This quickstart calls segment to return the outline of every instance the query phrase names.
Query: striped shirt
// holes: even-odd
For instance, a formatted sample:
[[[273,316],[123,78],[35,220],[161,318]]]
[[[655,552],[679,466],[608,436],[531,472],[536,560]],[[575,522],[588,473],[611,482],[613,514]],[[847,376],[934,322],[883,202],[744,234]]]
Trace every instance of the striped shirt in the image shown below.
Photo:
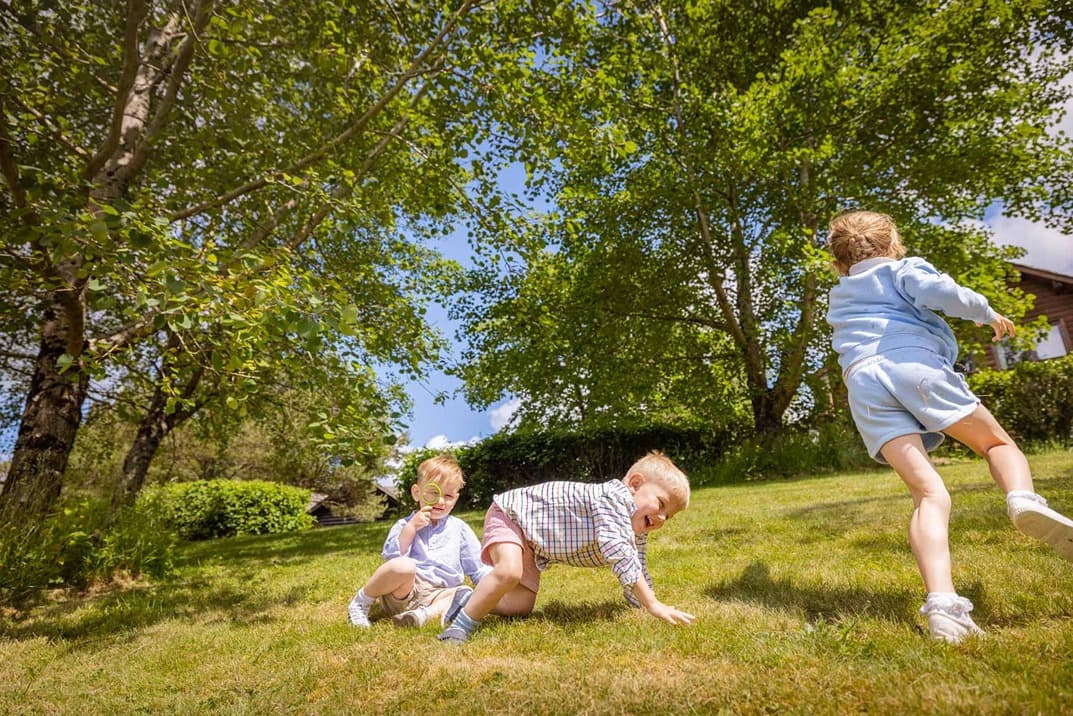
[[[562,481],[553,481],[507,491],[494,496],[493,501],[518,525],[534,553],[537,567],[542,571],[554,562],[583,567],[610,566],[623,586],[626,600],[634,605],[638,604],[631,588],[642,576],[651,587],[652,581],[647,571],[646,556],[647,535],[634,535],[630,516],[638,509],[627,486],[619,479],[597,484]]]

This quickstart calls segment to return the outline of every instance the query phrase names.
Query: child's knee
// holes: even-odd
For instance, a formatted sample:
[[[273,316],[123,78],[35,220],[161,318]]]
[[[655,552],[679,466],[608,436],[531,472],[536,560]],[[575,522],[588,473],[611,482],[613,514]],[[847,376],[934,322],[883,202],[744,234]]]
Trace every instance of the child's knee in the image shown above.
[[[493,576],[499,584],[501,588],[506,587],[513,587],[520,583],[523,572],[523,567],[521,563],[510,561],[502,561],[495,564],[489,576]]]
[[[411,576],[416,574],[417,564],[415,560],[409,557],[400,556],[393,558],[384,564],[394,573]]]

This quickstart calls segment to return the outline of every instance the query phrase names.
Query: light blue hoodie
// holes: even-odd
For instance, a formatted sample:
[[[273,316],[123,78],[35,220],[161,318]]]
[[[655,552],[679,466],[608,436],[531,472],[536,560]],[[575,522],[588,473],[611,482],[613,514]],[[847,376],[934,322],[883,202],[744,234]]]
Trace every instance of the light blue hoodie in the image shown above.
[[[830,292],[827,320],[833,329],[832,341],[843,371],[861,359],[907,346],[934,351],[953,363],[959,353],[953,331],[935,311],[984,324],[991,324],[998,317],[983,296],[959,285],[948,275],[940,272],[919,256],[898,260],[878,257],[856,263]]]

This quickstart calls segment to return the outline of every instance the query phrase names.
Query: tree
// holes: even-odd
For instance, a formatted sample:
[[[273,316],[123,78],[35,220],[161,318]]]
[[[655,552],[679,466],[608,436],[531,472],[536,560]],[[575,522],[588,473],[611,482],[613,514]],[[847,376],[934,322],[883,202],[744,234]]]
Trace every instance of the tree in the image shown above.
[[[998,311],[1020,317],[1025,297],[1006,290],[1009,252],[994,249],[979,221],[996,200],[1025,215],[1040,214],[1053,197],[1052,222],[1069,222],[1062,194],[1047,194],[1070,176],[1070,141],[1049,131],[1070,95],[1069,15],[1054,14],[1052,4],[1030,0],[1013,3],[968,2],[605,3],[578,29],[576,42],[545,45],[532,65],[534,92],[521,98],[502,97],[490,113],[503,127],[502,159],[526,164],[530,197],[550,196],[557,209],[542,233],[525,231],[504,282],[501,258],[490,256],[484,268],[484,295],[464,309],[466,331],[476,338],[464,372],[473,401],[484,405],[513,390],[525,396],[535,420],[559,417],[550,406],[568,383],[612,412],[650,408],[635,397],[639,366],[662,363],[661,382],[686,379],[693,387],[670,401],[673,408],[707,392],[711,374],[682,371],[682,357],[720,363],[718,374],[738,378],[757,431],[779,431],[794,401],[821,399],[801,389],[823,390],[818,373],[831,370],[823,317],[826,288],[833,279],[821,247],[827,220],[840,209],[861,206],[886,211],[902,226],[910,248],[989,297]],[[505,317],[520,306],[548,319],[515,326]],[[971,352],[985,336],[959,325],[966,349]],[[531,367],[522,384],[519,366]]]
[[[410,271],[428,258],[399,238],[403,229],[415,236],[442,229],[457,204],[466,173],[456,156],[477,130],[466,117],[474,88],[452,71],[457,61],[489,38],[464,31],[466,17],[482,3],[460,0],[452,5],[351,2],[329,3],[217,3],[212,0],[9,3],[0,10],[0,177],[0,228],[7,239],[0,255],[0,300],[15,346],[38,346],[27,363],[21,350],[5,354],[17,369],[32,365],[15,449],[0,503],[9,519],[13,510],[45,511],[56,500],[92,379],[121,380],[135,366],[158,365],[171,416],[184,411],[182,388],[203,371],[214,371],[223,385],[242,373],[245,358],[269,346],[263,339],[304,341],[315,335],[343,337],[361,356],[401,361],[404,371],[419,370],[436,344],[426,329],[414,333],[410,320],[439,279]],[[401,297],[387,302],[355,303],[365,287]],[[225,334],[230,350],[220,352],[210,338]],[[181,380],[165,377],[182,367]],[[226,352],[235,361],[213,361]]]

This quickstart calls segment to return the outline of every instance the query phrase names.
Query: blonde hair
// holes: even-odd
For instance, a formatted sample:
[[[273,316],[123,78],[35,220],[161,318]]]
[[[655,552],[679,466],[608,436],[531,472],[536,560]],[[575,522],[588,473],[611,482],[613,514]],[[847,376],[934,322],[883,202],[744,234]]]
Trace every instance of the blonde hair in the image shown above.
[[[688,478],[674,463],[670,458],[658,451],[651,451],[632,465],[627,474],[639,473],[648,481],[653,481],[666,489],[669,495],[680,503],[680,509],[684,510],[688,507],[690,496],[690,489]]]
[[[845,275],[854,264],[875,257],[903,258],[906,253],[897,228],[892,218],[885,214],[869,211],[852,211],[837,215],[830,221],[827,239],[827,249],[834,255],[836,268]]]
[[[415,484],[422,485],[430,480],[442,486],[457,482],[459,489],[465,484],[462,471],[456,459],[450,455],[438,455],[420,462],[417,468],[417,480]]]

